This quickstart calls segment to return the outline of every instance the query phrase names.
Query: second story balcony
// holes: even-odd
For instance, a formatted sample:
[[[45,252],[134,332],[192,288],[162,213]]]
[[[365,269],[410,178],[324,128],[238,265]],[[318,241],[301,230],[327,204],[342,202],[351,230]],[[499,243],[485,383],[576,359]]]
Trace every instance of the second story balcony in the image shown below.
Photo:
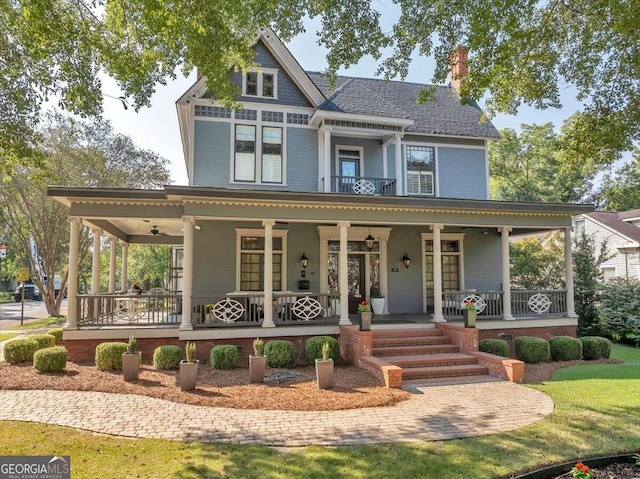
[[[395,196],[397,180],[394,178],[379,178],[367,177],[345,176],[331,176],[331,192],[346,194],[369,195]]]

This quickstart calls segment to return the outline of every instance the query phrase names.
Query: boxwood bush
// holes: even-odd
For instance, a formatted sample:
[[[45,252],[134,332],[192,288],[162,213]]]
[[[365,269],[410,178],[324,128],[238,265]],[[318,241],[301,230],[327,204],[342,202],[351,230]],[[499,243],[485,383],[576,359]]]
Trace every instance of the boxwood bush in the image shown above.
[[[48,331],[47,334],[54,336],[56,345],[57,344],[61,344],[63,341],[63,328],[53,328]]]
[[[329,343],[330,349],[331,349],[330,358],[334,360],[339,359],[339,345],[338,340],[330,336],[319,336],[315,337],[309,338],[305,341],[305,353],[307,362],[312,365],[314,364],[316,359],[322,359],[322,347],[325,342]]]
[[[46,348],[55,346],[55,342],[56,340],[54,336],[49,334],[36,334],[29,337],[38,342],[38,349]]]
[[[295,366],[295,348],[293,342],[282,340],[272,340],[267,343],[265,347],[265,352],[267,359],[267,364],[273,368],[291,368]]]
[[[4,347],[4,359],[10,364],[17,364],[25,362],[29,362],[33,360],[34,353],[39,349],[39,345],[37,341],[31,338],[27,338],[25,339],[17,339],[7,342]]]
[[[610,356],[612,345],[611,341],[605,338],[596,336],[586,336],[581,338],[580,338],[583,348],[583,356],[585,360],[595,360],[603,358],[609,358]]]
[[[509,347],[508,343],[504,340],[500,339],[484,339],[479,342],[479,351],[504,357],[509,357]]]
[[[120,342],[106,342],[98,345],[95,351],[95,363],[97,368],[102,371],[111,370],[122,370],[122,354],[126,352],[127,344]]]
[[[43,348],[35,352],[33,359],[33,366],[37,371],[42,373],[63,371],[66,366],[67,358],[67,351],[64,347],[58,346]]]
[[[516,354],[517,358],[527,363],[533,363],[531,364],[546,362],[550,360],[550,347],[549,342],[544,339],[535,337],[522,336],[515,339],[515,344]]]
[[[214,369],[232,369],[236,367],[238,360],[238,348],[234,345],[218,345],[213,347],[210,354],[210,360],[211,364]]]
[[[568,336],[558,336],[550,339],[549,341],[551,357],[553,361],[568,361],[582,359],[583,347],[581,341],[576,338]]]
[[[183,351],[179,346],[171,345],[164,345],[156,348],[153,355],[153,364],[156,369],[164,370],[177,369],[179,366],[183,356]]]

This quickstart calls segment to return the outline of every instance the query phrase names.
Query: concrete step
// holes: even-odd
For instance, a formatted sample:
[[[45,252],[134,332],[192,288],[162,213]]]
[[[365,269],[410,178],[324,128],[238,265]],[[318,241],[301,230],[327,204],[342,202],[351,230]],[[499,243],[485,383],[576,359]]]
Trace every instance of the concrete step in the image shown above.
[[[381,357],[394,356],[418,355],[447,353],[459,353],[459,346],[451,344],[432,344],[430,345],[388,346],[384,346],[380,347],[374,346],[372,353],[373,356]]]
[[[448,377],[441,377],[425,379],[421,379],[403,380],[403,388],[413,391],[415,387],[424,386],[438,386],[447,385],[468,384],[472,383],[495,382],[502,381],[504,380],[488,375],[476,375],[472,376]]]
[[[373,337],[373,347],[376,348],[382,347],[405,346],[435,345],[438,344],[450,344],[450,340],[444,336],[422,336],[418,337]]]
[[[489,369],[485,366],[474,364],[468,364],[466,365],[438,366],[432,367],[403,368],[402,373],[403,382],[407,380],[441,378],[445,377],[450,378],[455,378],[489,374]]]
[[[477,358],[461,353],[436,353],[434,354],[404,355],[402,356],[385,356],[385,360],[392,364],[403,368],[430,367],[445,366],[460,365],[477,364]]]

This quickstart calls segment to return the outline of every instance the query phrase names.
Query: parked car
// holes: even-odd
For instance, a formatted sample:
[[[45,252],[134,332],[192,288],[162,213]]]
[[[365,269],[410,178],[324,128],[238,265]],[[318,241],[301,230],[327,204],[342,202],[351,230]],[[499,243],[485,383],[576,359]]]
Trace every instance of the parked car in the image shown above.
[[[41,293],[34,283],[23,283],[23,285],[18,286],[14,292],[14,298],[16,302],[20,302],[22,297],[22,288],[25,287],[24,294],[24,298],[32,300],[42,301],[43,298]]]

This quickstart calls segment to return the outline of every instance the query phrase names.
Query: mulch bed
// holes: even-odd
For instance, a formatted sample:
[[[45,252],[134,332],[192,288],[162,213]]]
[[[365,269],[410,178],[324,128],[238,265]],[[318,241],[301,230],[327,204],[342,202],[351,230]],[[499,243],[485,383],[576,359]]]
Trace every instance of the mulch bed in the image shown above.
[[[525,367],[524,383],[537,383],[549,381],[551,380],[552,375],[556,370],[577,365],[596,364],[611,364],[620,363],[624,361],[613,359],[602,359],[598,360],[583,360],[563,361],[535,364],[526,364]]]

